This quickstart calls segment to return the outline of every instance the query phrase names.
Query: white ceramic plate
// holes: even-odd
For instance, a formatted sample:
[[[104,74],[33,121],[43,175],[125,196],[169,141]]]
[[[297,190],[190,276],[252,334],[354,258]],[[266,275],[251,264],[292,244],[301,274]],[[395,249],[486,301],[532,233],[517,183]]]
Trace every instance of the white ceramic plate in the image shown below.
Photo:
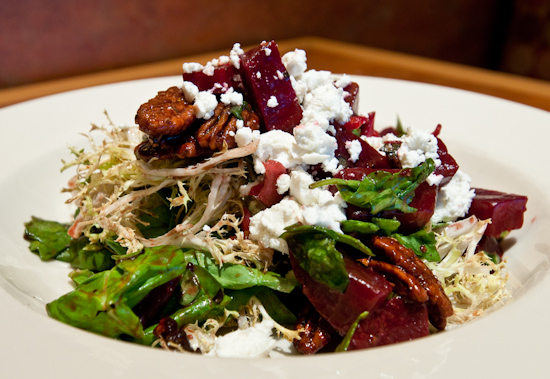
[[[71,289],[67,266],[59,262],[44,263],[27,250],[28,244],[23,239],[23,223],[33,216],[69,222],[70,211],[60,190],[69,175],[59,173],[60,159],[69,157],[67,145],[87,146],[80,133],[87,132],[91,122],[105,123],[103,111],[107,110],[116,124],[132,124],[137,107],[161,90],[181,83],[179,76],[128,82],[83,89],[27,102],[0,110],[0,128],[2,135],[0,182],[0,284],[1,376],[7,378],[42,376],[49,372],[57,378],[114,377],[134,378],[229,377],[291,378],[296,377],[382,377],[539,377],[547,362],[550,327],[547,321],[550,311],[550,277],[548,270],[550,255],[550,202],[550,177],[547,166],[548,142],[550,138],[550,113],[499,99],[449,88],[402,81],[355,76],[361,87],[361,112],[377,111],[377,126],[394,124],[398,114],[404,124],[432,131],[439,122],[443,125],[441,137],[463,170],[472,176],[474,186],[528,195],[529,199],[524,227],[510,235],[512,243],[507,255],[514,286],[514,300],[497,311],[455,329],[415,341],[362,351],[319,356],[253,360],[221,359],[172,353],[112,340],[70,327],[46,317],[44,305]]]

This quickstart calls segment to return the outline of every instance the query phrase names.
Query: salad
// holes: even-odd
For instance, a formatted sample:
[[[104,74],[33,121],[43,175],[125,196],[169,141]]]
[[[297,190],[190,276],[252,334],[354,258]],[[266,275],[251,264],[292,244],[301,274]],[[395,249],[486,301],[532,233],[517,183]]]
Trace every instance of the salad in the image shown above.
[[[229,357],[257,357],[299,353],[309,354],[369,348],[421,338],[469,320],[503,303],[510,295],[506,287],[507,275],[500,242],[509,232],[522,226],[527,197],[473,187],[441,139],[441,124],[428,131],[403,126],[401,121],[380,131],[374,128],[375,113],[361,113],[357,107],[360,87],[348,76],[307,69],[306,53],[298,48],[281,56],[273,40],[244,52],[236,43],[230,53],[203,65],[188,62],[183,65],[183,82],[152,95],[151,100],[137,107],[135,126],[116,126],[107,118],[106,126],[93,125],[88,137],[91,149],[71,149],[74,159],[61,167],[77,171],[65,189],[76,209],[70,224],[33,217],[25,226],[25,236],[30,242],[30,250],[44,259],[70,262],[75,289],[46,305],[48,315],[70,325],[116,339],[173,350]]]

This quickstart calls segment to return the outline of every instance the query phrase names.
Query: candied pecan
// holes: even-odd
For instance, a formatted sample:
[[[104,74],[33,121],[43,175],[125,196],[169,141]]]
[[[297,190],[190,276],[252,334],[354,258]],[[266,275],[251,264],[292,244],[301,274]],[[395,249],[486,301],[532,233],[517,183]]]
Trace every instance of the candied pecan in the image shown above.
[[[208,120],[200,126],[196,134],[196,138],[200,146],[204,148],[210,148],[211,150],[218,151],[222,150],[225,144],[229,148],[236,147],[236,142],[234,136],[237,129],[237,123],[239,119],[232,113],[233,106],[224,104],[220,102],[216,107],[214,111],[214,115]],[[241,114],[244,127],[248,127],[253,130],[258,130],[260,125],[259,117],[253,111],[243,107]]]
[[[298,319],[296,325],[296,329],[303,329],[299,334],[300,339],[294,339],[293,344],[297,351],[303,354],[313,354],[315,353],[327,345],[331,339],[331,335],[334,331],[328,322],[316,311],[314,307],[308,304]]]
[[[453,314],[452,304],[442,288],[440,283],[431,270],[416,255],[413,250],[406,248],[393,238],[380,236],[374,236],[372,239],[373,246],[383,252],[388,259],[394,264],[400,267],[417,278],[425,289],[429,298],[428,302],[429,318],[433,326],[440,330],[444,329],[446,325],[446,318]]]
[[[426,291],[418,279],[411,274],[406,272],[402,267],[385,262],[370,259],[360,259],[360,262],[367,266],[372,268],[376,271],[386,275],[400,284],[394,287],[394,292],[402,296],[408,297],[417,302],[422,303],[428,301],[429,297]]]
[[[161,91],[152,99],[141,105],[137,112],[135,119],[141,131],[147,134],[151,137],[172,136],[182,133],[195,121],[194,106],[186,101],[183,93],[181,89],[174,86],[165,91]]]

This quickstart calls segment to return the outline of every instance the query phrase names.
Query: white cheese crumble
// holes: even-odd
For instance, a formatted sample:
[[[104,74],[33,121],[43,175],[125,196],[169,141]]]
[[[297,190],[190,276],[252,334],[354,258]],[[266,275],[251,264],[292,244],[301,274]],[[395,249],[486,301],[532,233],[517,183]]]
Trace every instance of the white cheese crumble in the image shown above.
[[[329,129],[331,122],[335,121],[343,124],[347,122],[353,113],[351,108],[344,98],[344,92],[342,88],[337,88],[333,83],[332,78],[321,83],[313,82],[314,87],[307,85],[310,90],[304,97],[303,104],[304,111],[301,123],[305,124],[313,122],[317,122],[325,131]],[[309,70],[303,77],[310,72]]]
[[[231,105],[237,105],[239,106],[243,104],[243,95],[232,88],[229,88],[226,92],[221,95],[220,99],[224,104]]]
[[[230,53],[230,60],[233,66],[238,69],[240,68],[240,55],[244,54],[244,50],[241,47],[240,43],[235,43]]]
[[[437,168],[441,163],[437,152],[438,150],[437,138],[432,134],[422,130],[408,127],[406,133],[401,138],[402,143],[397,153],[401,163],[404,168],[411,168],[416,167],[422,163],[428,158],[432,158],[434,161]]]
[[[272,336],[272,331],[275,323],[270,319],[266,319],[246,329],[239,329],[225,335],[217,337],[212,350],[206,355],[230,358],[253,358],[268,357],[275,346],[277,341]]]
[[[183,73],[189,74],[191,73],[198,72],[202,71],[204,67],[200,64],[195,62],[187,62],[182,65]]]
[[[309,185],[315,181],[309,173],[300,169],[296,169],[290,173],[290,183],[289,192],[291,196],[302,205],[302,213],[305,224],[312,225],[323,226],[341,233],[340,222],[346,219],[344,208],[346,205],[338,192],[336,196],[326,189],[320,188],[309,189]]]
[[[265,47],[264,50],[266,56],[270,56],[272,51],[270,48]]]
[[[306,63],[307,59],[305,51],[300,49],[295,49],[295,50],[287,53],[283,55],[282,60],[283,64],[290,75],[296,79],[299,79],[304,72],[306,71],[307,67]]]
[[[286,174],[281,174],[277,179],[276,183],[277,189],[277,193],[281,195],[288,191],[290,187],[290,175]]]
[[[271,108],[274,108],[278,106],[279,104],[276,97],[272,95],[268,100],[267,102],[267,106]]]
[[[355,140],[351,141],[346,141],[345,146],[350,156],[349,160],[354,163],[358,160],[360,155],[362,151],[362,147],[360,141],[358,140]]]
[[[193,104],[195,108],[195,114],[197,118],[202,118],[207,120],[211,118],[218,103],[218,101],[215,95],[207,91],[200,91],[197,95]]]
[[[285,240],[278,238],[283,233],[285,228],[296,223],[303,221],[300,204],[293,199],[285,198],[278,203],[258,213],[251,217],[249,226],[250,238],[259,242],[265,247],[277,250],[287,254],[288,252],[288,247]]]
[[[440,188],[434,213],[431,219],[432,223],[448,222],[457,220],[458,218],[466,215],[468,211],[475,194],[474,190],[470,188],[470,177],[459,169],[451,180],[445,185]]]
[[[286,168],[291,168],[302,163],[300,158],[295,139],[293,135],[280,130],[273,130],[268,132],[260,134],[260,141],[257,149],[254,153],[254,165],[255,171],[259,174],[265,173],[262,162],[269,160],[275,160],[281,163]]]
[[[195,115],[198,118],[210,119],[214,112],[214,110],[218,103],[218,101],[215,95],[207,91],[199,91],[197,86],[190,82],[184,81],[181,88],[185,97],[186,101],[194,105],[194,109]]]

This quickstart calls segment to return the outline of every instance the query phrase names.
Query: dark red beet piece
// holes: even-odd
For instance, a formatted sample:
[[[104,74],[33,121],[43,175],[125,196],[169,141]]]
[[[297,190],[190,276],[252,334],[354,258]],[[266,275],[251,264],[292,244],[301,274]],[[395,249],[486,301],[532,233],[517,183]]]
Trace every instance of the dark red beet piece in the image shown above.
[[[343,125],[343,128],[350,130],[360,129],[360,134],[368,137],[375,136],[379,136],[379,134],[374,128],[374,121],[375,113],[371,112],[364,116],[355,115],[351,116],[349,121]]]
[[[398,211],[385,211],[381,212],[380,217],[389,218],[395,218],[401,222],[399,231],[403,233],[412,233],[423,227],[432,217],[435,209],[438,186],[430,186],[428,183],[424,182],[419,185],[415,191],[414,197],[409,205],[418,210],[413,213],[405,213]],[[355,167],[357,168],[349,168],[341,170],[335,177],[347,180],[361,180],[367,175],[377,170],[374,169]],[[373,215],[365,209],[349,204],[346,210],[346,215],[348,219],[364,221],[370,221]],[[397,169],[383,169],[383,171],[394,173],[400,171]]]
[[[342,89],[350,95],[345,96],[345,101],[349,104],[354,114],[358,114],[359,94],[359,85],[355,82],[350,82],[347,86]]]
[[[176,288],[180,281],[181,277],[179,277],[155,288],[148,293],[141,302],[138,303],[133,309],[134,313],[138,316],[143,327],[147,327],[155,323],[155,318],[159,317],[160,313],[173,295]]]
[[[486,189],[474,188],[475,192],[475,196],[470,207],[468,216],[474,215],[479,219],[486,219],[491,218],[491,224],[488,225],[485,234],[486,236],[499,237],[505,232],[521,228],[523,224],[523,216],[526,209],[527,197],[522,195],[510,194]]]
[[[210,90],[215,94],[220,94],[226,92],[228,88],[233,88],[236,90],[242,91],[242,81],[240,73],[232,64],[229,63],[215,68],[212,75],[208,75],[201,71],[186,73],[182,74],[184,81],[189,81],[196,85],[200,91],[206,91]]]
[[[331,325],[340,335],[344,335],[352,324],[363,311],[371,311],[384,302],[392,289],[391,283],[381,275],[348,258],[345,259],[347,269],[350,281],[349,285],[344,293],[331,289],[327,285],[318,282],[311,278],[307,272],[301,266],[290,252],[290,262],[297,279],[302,285],[303,292],[315,308]]]
[[[350,342],[349,350],[363,349],[372,347],[386,345],[411,340],[429,335],[429,325],[427,308],[425,303],[419,303],[406,301],[399,297],[395,297],[373,311],[363,320],[359,324]]]
[[[280,175],[288,173],[286,169],[280,162],[273,160],[269,160],[263,163],[266,170],[263,181],[251,188],[249,195],[254,197],[260,201],[266,206],[269,207],[281,201],[284,195],[277,193],[277,180]]]
[[[380,153],[366,142],[353,133],[351,129],[341,125],[335,125],[336,133],[335,137],[337,141],[338,146],[335,152],[335,156],[346,160],[348,167],[360,167],[382,169],[391,168],[388,158]],[[346,147],[346,142],[357,141],[360,143],[362,149],[356,162],[349,161],[350,155]]]
[[[302,118],[302,110],[281,57],[276,43],[272,40],[246,52],[241,57],[241,74],[246,93],[255,110],[259,113],[267,131],[277,129],[292,133],[294,126],[298,125]],[[276,99],[277,106],[269,106],[268,102],[272,96]]]
[[[459,166],[452,156],[449,154],[446,146],[441,139],[437,138],[438,144],[438,150],[437,152],[441,161],[441,165],[435,169],[434,174],[438,175],[442,175],[444,177],[440,184],[443,185],[449,181],[455,174],[458,170]]]

